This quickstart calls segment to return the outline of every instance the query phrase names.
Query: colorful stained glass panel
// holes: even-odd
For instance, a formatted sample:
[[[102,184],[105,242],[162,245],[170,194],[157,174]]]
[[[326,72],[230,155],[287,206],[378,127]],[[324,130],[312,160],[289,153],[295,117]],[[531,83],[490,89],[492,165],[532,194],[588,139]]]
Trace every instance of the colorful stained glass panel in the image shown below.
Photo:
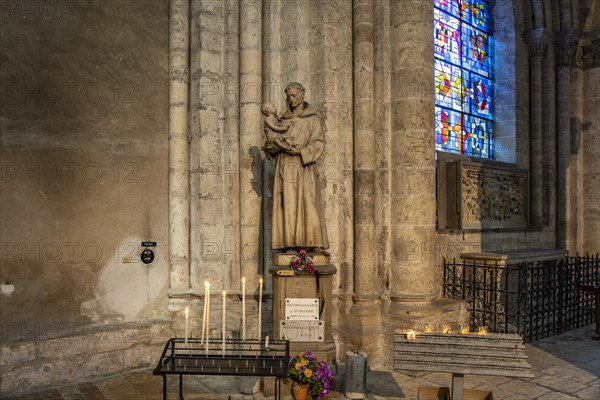
[[[460,5],[461,9],[461,19],[467,23],[472,25],[477,28],[483,31],[488,32],[490,31],[489,20],[489,11],[487,3],[483,1],[479,0],[462,0]]]
[[[447,14],[445,14],[435,9],[434,11],[435,17],[434,40],[434,52],[436,57],[455,64],[460,64],[461,59],[460,30],[459,20]]]
[[[462,141],[459,146],[461,154],[486,158],[492,158],[492,143],[491,139],[492,135],[492,124],[490,120],[473,116],[463,115],[463,122],[464,132],[462,137]]]
[[[488,118],[492,118],[492,96],[493,84],[491,80],[472,73],[468,75],[466,82],[467,91],[466,98],[467,107],[465,107],[465,111],[469,112],[474,115]]]
[[[435,91],[436,105],[445,106],[445,107],[462,109],[464,100],[465,82],[463,81],[462,72],[460,68],[439,60],[435,60]]]
[[[463,135],[462,126],[461,113],[459,112],[439,107],[436,107],[436,148],[439,150],[460,153],[459,144]]]
[[[435,0],[434,3],[435,7],[436,7],[452,15],[460,15],[461,5],[461,1],[459,0]]]
[[[463,67],[486,77],[491,77],[491,62],[489,40],[489,36],[482,31],[465,26],[462,26],[462,63]]]
[[[485,158],[493,158],[492,121],[493,101],[493,70],[492,65],[493,39],[489,34],[491,30],[488,3],[484,0],[434,0],[434,30],[436,125],[436,146],[438,150]]]

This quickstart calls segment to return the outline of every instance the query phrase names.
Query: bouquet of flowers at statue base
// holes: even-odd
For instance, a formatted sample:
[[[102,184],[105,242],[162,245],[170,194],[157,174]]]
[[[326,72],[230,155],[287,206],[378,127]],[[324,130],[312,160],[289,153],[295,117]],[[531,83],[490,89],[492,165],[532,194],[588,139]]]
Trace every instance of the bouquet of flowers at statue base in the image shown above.
[[[316,357],[309,351],[306,351],[290,358],[288,370],[288,378],[299,384],[307,384],[309,393],[314,398],[324,398],[329,394],[332,380],[334,376],[334,373],[325,361],[317,361]]]
[[[307,253],[304,249],[301,249],[298,254],[293,257],[291,261],[290,265],[294,270],[301,271],[305,271],[311,273],[315,272],[315,269],[313,265],[313,260]]]

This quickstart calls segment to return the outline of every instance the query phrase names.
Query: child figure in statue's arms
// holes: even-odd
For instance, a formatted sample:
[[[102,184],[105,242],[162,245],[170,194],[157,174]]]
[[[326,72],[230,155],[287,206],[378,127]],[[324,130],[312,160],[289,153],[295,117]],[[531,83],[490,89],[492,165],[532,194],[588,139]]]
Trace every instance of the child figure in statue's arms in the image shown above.
[[[294,138],[285,133],[288,129],[290,125],[292,125],[296,122],[295,118],[288,120],[290,123],[284,126],[277,116],[277,110],[273,103],[267,102],[262,105],[261,110],[262,113],[265,117],[264,124],[264,131],[267,140],[263,149],[272,154],[279,152],[281,150],[287,151],[291,150],[295,147]]]

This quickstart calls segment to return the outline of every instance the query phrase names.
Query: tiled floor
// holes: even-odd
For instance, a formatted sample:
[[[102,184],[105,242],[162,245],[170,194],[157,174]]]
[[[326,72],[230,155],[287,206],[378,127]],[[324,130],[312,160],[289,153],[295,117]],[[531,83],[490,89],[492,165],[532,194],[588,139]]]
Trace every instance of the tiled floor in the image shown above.
[[[465,388],[492,391],[494,400],[568,400],[572,399],[587,400],[600,400],[600,342],[591,339],[594,332],[594,326],[589,326],[571,332],[537,341],[527,345],[527,353],[534,372],[535,378],[523,379],[469,375],[465,377]],[[151,370],[143,370],[70,386],[54,388],[10,398],[10,400],[73,400],[77,399],[96,400],[162,400],[162,378],[153,376]],[[417,400],[418,386],[451,386],[451,375],[440,373],[417,373],[412,375],[386,371],[370,371],[367,378],[368,393],[367,398],[372,400],[391,399],[404,399]],[[269,398],[260,393],[253,396],[239,394],[239,381],[232,377],[184,377],[184,392],[186,400],[230,399],[243,400],[264,399]],[[177,378],[171,378],[168,385],[169,399],[177,399],[178,382]],[[342,393],[334,392],[327,398],[332,399],[346,399]]]

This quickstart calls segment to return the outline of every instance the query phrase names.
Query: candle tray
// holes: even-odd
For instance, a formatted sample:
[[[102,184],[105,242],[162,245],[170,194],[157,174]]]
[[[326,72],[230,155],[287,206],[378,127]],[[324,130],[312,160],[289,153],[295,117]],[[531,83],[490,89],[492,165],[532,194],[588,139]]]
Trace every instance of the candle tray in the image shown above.
[[[250,376],[272,376],[282,378],[287,376],[289,357],[289,340],[270,340],[268,347],[265,347],[265,341],[233,339],[226,339],[224,350],[222,340],[209,340],[207,345],[206,341],[202,341],[198,338],[188,338],[187,343],[184,338],[170,338],[166,344],[157,366],[153,371],[154,375],[176,374],[181,375],[227,375]]]

